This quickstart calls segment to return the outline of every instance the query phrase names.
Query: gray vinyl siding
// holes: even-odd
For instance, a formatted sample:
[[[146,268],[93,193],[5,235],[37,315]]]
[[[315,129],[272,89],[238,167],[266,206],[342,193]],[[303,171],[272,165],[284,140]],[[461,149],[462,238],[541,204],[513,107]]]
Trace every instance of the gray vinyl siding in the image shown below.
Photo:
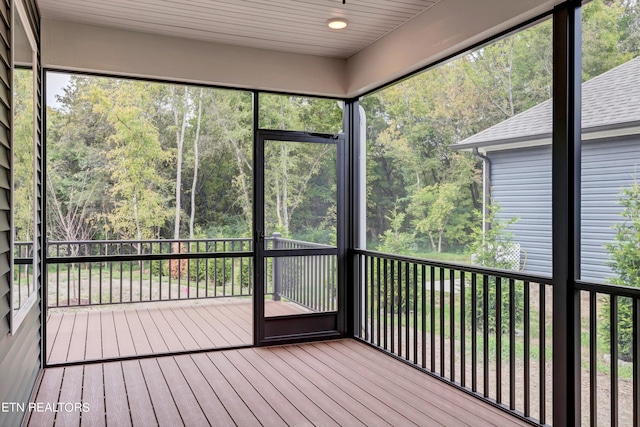
[[[582,177],[581,279],[605,284],[613,275],[609,265],[609,254],[604,244],[615,242],[615,233],[612,226],[623,221],[619,199],[622,189],[632,184],[636,176],[640,177],[640,135],[623,139],[588,141],[583,144]],[[492,162],[492,188],[494,201],[502,206],[501,217],[506,218],[519,217],[518,222],[511,227],[515,242],[520,243],[527,254],[526,273],[551,275],[551,146],[542,146],[513,150],[498,151],[488,154]]]
[[[41,310],[39,300],[32,308],[23,321],[15,335],[10,334],[10,292],[12,270],[10,265],[11,219],[11,187],[10,183],[12,160],[11,119],[11,27],[12,17],[10,0],[0,0],[0,379],[0,402],[28,402],[41,369]],[[24,4],[39,44],[39,14],[34,0],[24,0]],[[0,426],[15,426],[20,424],[24,414],[17,412],[0,414]],[[38,200],[41,204],[42,188],[38,186]],[[41,141],[41,129],[37,129],[39,144]],[[39,114],[41,97],[38,97],[38,104],[36,108]],[[41,167],[36,173],[41,183]],[[40,143],[37,151],[38,159],[41,155]],[[42,74],[38,71],[38,87]],[[35,230],[40,230],[39,223]],[[39,276],[37,282],[42,282]]]
[[[491,185],[493,202],[500,205],[498,217],[504,219],[519,218],[508,229],[513,235],[513,242],[520,244],[522,249],[521,264],[528,273],[551,276],[552,271],[551,248],[551,151],[550,146],[503,151],[498,151],[488,154],[491,161]]]
[[[612,228],[613,224],[619,223],[624,219],[620,216],[622,209],[619,203],[620,193],[624,188],[632,184],[636,175],[640,172],[640,135],[630,138],[583,143],[582,188],[582,262],[581,275],[583,280],[605,282],[614,275],[608,265],[610,257],[604,245],[615,242],[615,232]]]

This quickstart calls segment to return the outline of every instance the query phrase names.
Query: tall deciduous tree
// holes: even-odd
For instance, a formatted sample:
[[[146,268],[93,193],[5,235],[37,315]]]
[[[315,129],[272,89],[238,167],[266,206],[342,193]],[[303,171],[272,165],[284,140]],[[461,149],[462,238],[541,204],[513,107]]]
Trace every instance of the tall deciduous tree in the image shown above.
[[[164,193],[167,186],[165,181],[158,172],[169,159],[169,154],[162,149],[158,137],[158,132],[149,116],[150,93],[143,82],[133,81],[118,81],[110,88],[95,88],[93,94],[95,101],[95,111],[104,115],[115,131],[108,139],[110,146],[105,155],[109,160],[108,171],[113,181],[113,186],[110,191],[116,201],[114,209],[109,216],[109,221],[112,228],[126,238],[148,239],[155,236],[159,227],[163,226],[167,218],[166,197]]]

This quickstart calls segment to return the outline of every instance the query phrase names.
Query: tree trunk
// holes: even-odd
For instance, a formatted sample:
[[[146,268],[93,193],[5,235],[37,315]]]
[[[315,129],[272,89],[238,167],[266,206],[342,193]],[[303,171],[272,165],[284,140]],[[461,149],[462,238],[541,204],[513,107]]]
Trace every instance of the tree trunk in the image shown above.
[[[174,120],[176,128],[177,150],[177,164],[176,177],[175,200],[175,211],[174,234],[174,239],[179,239],[181,204],[181,178],[182,172],[183,150],[184,140],[187,122],[187,107],[188,89],[186,85],[184,88],[184,97],[182,101],[183,110],[182,113],[182,121],[181,126],[178,116],[178,106],[176,105],[177,99],[174,99],[173,108],[174,116]]]
[[[198,147],[201,123],[202,111],[202,105],[203,89],[201,87],[198,102],[198,109],[197,126],[194,141],[194,169],[191,193],[191,207],[189,229],[189,236],[192,241],[194,238],[194,229],[195,207],[196,185],[197,185],[199,162],[199,145]]]
[[[284,145],[281,152],[282,160],[282,209],[284,225],[284,229],[288,234],[289,228],[289,217],[288,194],[288,168],[287,163],[288,155],[288,151]]]
[[[435,250],[437,249],[433,236],[430,232],[429,235],[429,237],[431,245],[432,245],[432,249]]]
[[[277,175],[275,179],[276,201],[276,210],[278,222],[278,226],[281,228],[283,224],[281,212],[281,198],[279,181]]]

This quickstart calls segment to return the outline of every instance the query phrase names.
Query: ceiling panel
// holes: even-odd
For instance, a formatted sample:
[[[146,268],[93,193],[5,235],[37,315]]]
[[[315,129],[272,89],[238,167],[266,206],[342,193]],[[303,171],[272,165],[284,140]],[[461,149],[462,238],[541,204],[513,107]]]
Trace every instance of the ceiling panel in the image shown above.
[[[202,40],[290,52],[342,58],[347,58],[427,9],[441,0],[347,0],[344,6],[341,0],[108,0],[37,0],[43,17]],[[330,30],[325,21],[335,17],[345,17],[350,25],[344,30]]]

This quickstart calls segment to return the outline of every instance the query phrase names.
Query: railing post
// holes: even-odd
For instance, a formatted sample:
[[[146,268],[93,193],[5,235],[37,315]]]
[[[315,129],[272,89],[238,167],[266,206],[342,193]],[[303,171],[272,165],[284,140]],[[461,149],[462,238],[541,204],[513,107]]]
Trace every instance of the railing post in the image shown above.
[[[573,0],[555,7],[553,19],[553,114],[552,171],[553,299],[553,390],[552,394],[553,425],[571,426],[580,425],[581,419],[580,306],[579,293],[575,287],[575,282],[580,276],[580,245],[581,109],[581,1]]]
[[[278,257],[273,257],[273,269],[272,273],[273,277],[273,300],[278,302],[281,298],[282,286],[282,267],[281,263],[283,261]],[[273,249],[275,250],[280,249],[280,243],[281,233],[275,232],[272,234],[273,242]]]

